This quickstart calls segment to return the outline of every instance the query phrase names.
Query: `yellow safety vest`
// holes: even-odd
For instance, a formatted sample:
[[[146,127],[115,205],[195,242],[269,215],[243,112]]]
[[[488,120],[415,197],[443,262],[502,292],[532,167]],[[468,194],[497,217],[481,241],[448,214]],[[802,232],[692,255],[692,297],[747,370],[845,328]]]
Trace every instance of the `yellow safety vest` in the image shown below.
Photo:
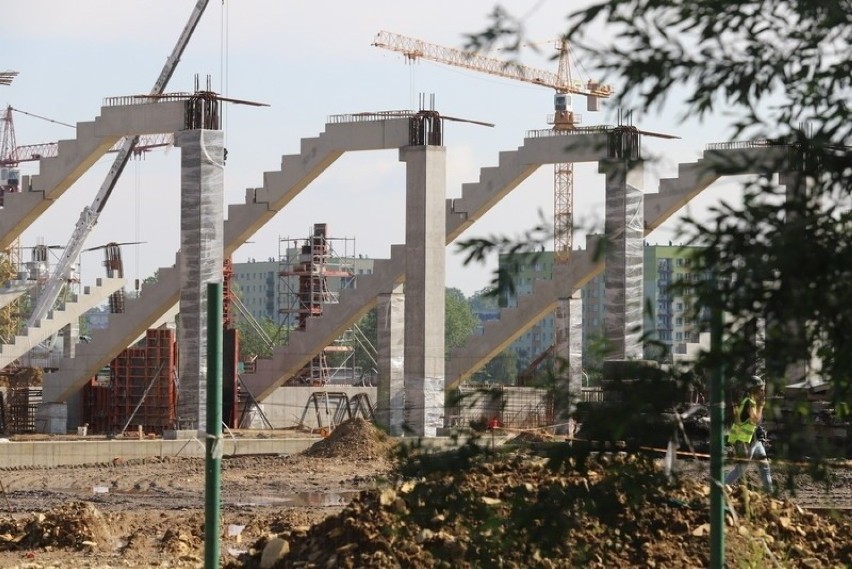
[[[733,424],[728,435],[728,443],[733,444],[739,442],[750,444],[757,427],[758,426],[751,422],[750,417],[741,422],[741,415],[746,403],[751,403],[752,407],[757,404],[750,396],[745,396],[735,411],[735,415]]]

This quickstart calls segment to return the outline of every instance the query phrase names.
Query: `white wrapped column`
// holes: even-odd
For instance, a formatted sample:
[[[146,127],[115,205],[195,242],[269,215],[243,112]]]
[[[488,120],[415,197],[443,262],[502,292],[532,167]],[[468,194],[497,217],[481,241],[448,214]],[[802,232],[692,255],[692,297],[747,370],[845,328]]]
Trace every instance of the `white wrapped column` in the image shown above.
[[[177,416],[179,429],[204,429],[206,425],[207,369],[207,283],[221,282],[223,278],[223,131],[200,129],[178,132],[174,143],[181,148],[181,202],[180,311],[178,331],[179,359],[179,374]]]
[[[394,436],[403,434],[405,396],[404,389],[405,303],[405,297],[400,284],[393,292],[380,294],[377,303],[377,352],[379,379],[377,389],[377,404],[376,415],[378,423]]]
[[[599,169],[606,177],[605,224],[606,248],[604,282],[604,328],[609,350],[606,359],[641,359],[643,355],[642,337],[643,309],[644,219],[643,168],[640,159],[614,158],[599,162]]]

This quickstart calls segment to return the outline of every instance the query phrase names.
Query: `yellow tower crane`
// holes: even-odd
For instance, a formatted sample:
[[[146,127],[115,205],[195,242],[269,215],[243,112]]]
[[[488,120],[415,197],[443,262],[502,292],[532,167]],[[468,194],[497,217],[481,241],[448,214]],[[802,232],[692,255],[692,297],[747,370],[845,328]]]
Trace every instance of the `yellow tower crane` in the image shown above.
[[[423,59],[551,88],[556,91],[554,98],[554,114],[548,118],[548,124],[552,124],[555,131],[572,131],[579,125],[579,117],[574,113],[571,103],[571,95],[581,95],[586,97],[588,111],[597,111],[600,99],[613,95],[613,87],[589,80],[585,82],[572,78],[568,43],[564,38],[556,41],[556,48],[559,54],[557,72],[553,73],[528,66],[485,56],[472,51],[466,51],[429,43],[421,40],[381,30],[376,36],[372,45],[400,53],[410,62]],[[564,263],[570,258],[573,242],[573,164],[569,163],[554,164],[554,258],[556,263]]]

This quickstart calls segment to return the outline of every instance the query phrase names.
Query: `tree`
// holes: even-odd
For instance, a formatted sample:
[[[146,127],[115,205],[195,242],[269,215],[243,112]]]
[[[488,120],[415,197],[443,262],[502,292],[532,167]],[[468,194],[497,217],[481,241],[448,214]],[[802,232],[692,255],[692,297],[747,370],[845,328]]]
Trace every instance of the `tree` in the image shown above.
[[[697,261],[719,278],[700,283],[696,291],[703,309],[719,302],[727,315],[722,356],[733,379],[764,371],[779,388],[794,367],[816,355],[822,368],[811,372],[832,385],[835,409],[842,418],[848,415],[852,377],[852,280],[849,273],[852,266],[852,165],[849,96],[852,79],[852,60],[848,56],[852,31],[852,3],[786,0],[725,2],[712,1],[605,0],[570,14],[565,35],[573,45],[587,52],[586,64],[604,70],[616,85],[615,105],[639,112],[661,111],[674,97],[684,97],[682,118],[727,120],[731,137],[758,138],[763,146],[783,149],[768,171],[789,172],[788,187],[779,189],[768,175],[745,183],[743,204],[723,203],[711,210],[709,219],[687,219],[681,228],[690,244],[705,246]],[[524,43],[523,21],[498,8],[485,31],[469,35],[469,47],[488,49],[503,45],[516,50]],[[705,352],[695,369],[704,374],[716,364]],[[754,332],[756,323],[766,323],[765,345]],[[604,22],[607,34],[585,32]],[[730,164],[730,174],[742,165]]]
[[[472,334],[478,324],[478,320],[462,291],[455,288],[447,288],[445,296],[445,349],[446,353],[464,344]]]
[[[236,327],[239,332],[239,354],[241,361],[249,361],[257,357],[270,357],[274,347],[285,343],[286,337],[279,325],[267,317],[256,323],[256,327],[252,325],[244,318],[239,318]]]
[[[473,312],[470,304],[460,290],[455,288],[448,288],[445,293],[445,344],[447,353],[455,347],[463,345],[472,334],[479,321]],[[376,356],[373,349],[377,347],[377,318],[376,309],[372,309],[358,321],[356,326],[363,334],[363,343],[355,342],[354,347],[355,351],[354,355],[355,365],[364,370],[372,369],[375,365],[374,360]]]

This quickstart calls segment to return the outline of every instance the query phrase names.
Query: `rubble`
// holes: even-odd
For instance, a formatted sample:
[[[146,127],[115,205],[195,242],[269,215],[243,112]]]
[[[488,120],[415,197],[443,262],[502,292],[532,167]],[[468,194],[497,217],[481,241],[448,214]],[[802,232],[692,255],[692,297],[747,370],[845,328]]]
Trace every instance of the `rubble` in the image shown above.
[[[607,568],[708,566],[709,562],[709,485],[694,479],[668,480],[653,461],[637,455],[599,454],[584,461],[563,456],[547,458],[522,449],[497,454],[469,452],[422,458],[416,468],[422,475],[405,477],[385,487],[364,491],[346,509],[303,532],[285,532],[277,537],[288,542],[289,552],[273,567],[370,567],[374,568],[493,567],[580,567]],[[852,543],[845,538],[852,529],[850,518],[832,518],[806,511],[792,503],[739,487],[730,492],[726,552],[730,566],[845,567],[852,563]],[[235,567],[256,567],[258,552],[263,551],[263,541]]]
[[[354,418],[341,423],[331,432],[329,436],[319,441],[302,453],[306,457],[337,458],[355,460],[368,460],[387,459],[395,446],[394,440],[388,435],[369,422],[361,418]]]

